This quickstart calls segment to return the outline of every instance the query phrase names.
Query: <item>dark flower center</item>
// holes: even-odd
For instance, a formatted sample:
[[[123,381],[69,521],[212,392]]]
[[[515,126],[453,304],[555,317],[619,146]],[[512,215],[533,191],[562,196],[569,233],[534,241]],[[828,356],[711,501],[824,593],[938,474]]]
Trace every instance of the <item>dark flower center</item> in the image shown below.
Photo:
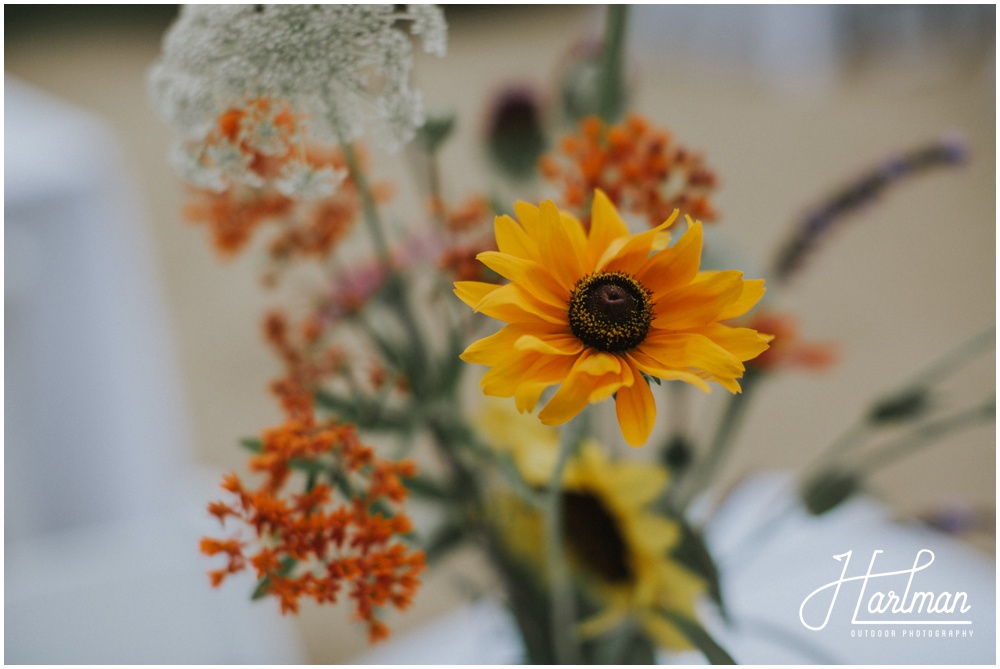
[[[585,344],[601,351],[615,353],[631,349],[639,345],[646,337],[652,318],[650,294],[639,281],[622,272],[598,272],[585,277],[578,282],[571,293],[569,312],[569,321],[573,334]]]
[[[622,584],[631,581],[634,575],[629,562],[629,551],[616,520],[607,510],[599,499],[588,493],[564,492],[562,497],[563,507],[563,523],[566,543],[571,554],[586,569],[604,581],[614,584]]]

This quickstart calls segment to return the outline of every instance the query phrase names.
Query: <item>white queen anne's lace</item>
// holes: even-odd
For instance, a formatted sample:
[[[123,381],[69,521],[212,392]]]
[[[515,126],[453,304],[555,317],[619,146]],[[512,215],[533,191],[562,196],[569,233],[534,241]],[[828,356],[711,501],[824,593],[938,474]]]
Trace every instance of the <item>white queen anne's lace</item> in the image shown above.
[[[164,38],[162,56],[150,71],[149,84],[154,107],[180,134],[189,151],[203,151],[197,147],[213,130],[220,113],[259,98],[288,102],[302,119],[309,119],[309,134],[321,139],[348,141],[360,136],[369,124],[378,126],[377,138],[391,150],[410,140],[424,119],[420,94],[411,88],[412,48],[410,39],[399,27],[406,27],[420,38],[425,52],[443,55],[446,47],[446,24],[441,9],[431,6],[411,6],[401,12],[392,5],[186,5]],[[205,160],[203,152],[185,160],[190,176],[206,185],[221,181],[211,160]],[[258,120],[258,128],[247,130],[265,152],[280,150],[280,133],[267,125],[268,119]],[[226,163],[222,181],[238,183],[232,162]],[[212,174],[190,174],[190,168],[200,166]]]

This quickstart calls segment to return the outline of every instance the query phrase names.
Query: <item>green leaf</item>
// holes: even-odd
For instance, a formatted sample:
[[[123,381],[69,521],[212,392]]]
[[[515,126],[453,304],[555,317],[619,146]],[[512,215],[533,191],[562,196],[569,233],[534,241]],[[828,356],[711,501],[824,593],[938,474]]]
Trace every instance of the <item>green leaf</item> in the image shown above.
[[[678,520],[681,528],[681,537],[679,542],[672,552],[672,557],[706,581],[710,595],[718,605],[724,618],[728,617],[722,596],[718,569],[701,535],[685,522]]]
[[[438,529],[427,541],[423,547],[426,559],[429,565],[432,565],[452,551],[462,545],[467,537],[461,527],[454,523],[448,523]]]
[[[270,576],[266,576],[259,581],[257,586],[251,596],[251,600],[258,600],[268,595],[271,581]],[[280,566],[277,572],[278,575],[285,576],[291,572],[297,564],[297,560],[289,556],[286,556],[280,559]]]
[[[436,152],[452,134],[455,126],[455,113],[449,110],[437,110],[427,114],[427,119],[422,127],[418,129],[416,139],[428,153],[432,154]]]
[[[241,446],[255,453],[259,453],[262,452],[262,442],[259,438],[253,437],[241,438],[239,442]]]
[[[354,496],[354,490],[346,474],[339,469],[332,467],[326,470],[327,477],[343,496],[351,500]]]
[[[372,514],[379,513],[386,519],[395,517],[396,513],[383,499],[377,499],[369,505],[369,513]]]
[[[359,416],[359,412],[356,403],[326,390],[319,389],[314,392],[314,400],[318,406],[335,414],[341,419],[347,422],[357,422]]]
[[[515,492],[521,500],[534,507],[538,506],[540,502],[538,493],[527,484],[523,479],[511,454],[507,452],[498,453],[497,459],[499,470],[505,482],[513,492]]]
[[[829,470],[817,474],[803,486],[800,493],[803,503],[810,514],[819,516],[826,513],[839,506],[861,489],[863,481],[860,473],[838,470]]]
[[[920,418],[932,408],[932,402],[928,389],[921,387],[906,390],[897,394],[880,399],[871,408],[866,419],[872,424],[877,425],[902,423]]]
[[[644,379],[646,380],[647,384],[654,383],[659,386],[662,385],[662,380],[655,376],[649,374],[640,370],[640,372]]]
[[[415,495],[425,498],[446,501],[451,500],[455,497],[447,488],[438,482],[425,476],[417,475],[415,477],[404,479],[404,484],[409,491]]]
[[[341,421],[352,423],[363,429],[382,432],[390,431],[407,432],[410,428],[410,424],[405,417],[397,412],[391,412],[373,402],[359,398],[357,401],[343,397],[319,388],[314,394],[314,400],[319,407],[332,413]]]
[[[666,610],[659,610],[660,615],[674,625],[706,658],[712,664],[728,664],[733,665],[737,663],[708,633],[698,622],[678,612]]]
[[[294,458],[288,461],[289,466],[292,470],[305,472],[310,474],[324,471],[326,467],[324,464],[316,460],[307,458]]]

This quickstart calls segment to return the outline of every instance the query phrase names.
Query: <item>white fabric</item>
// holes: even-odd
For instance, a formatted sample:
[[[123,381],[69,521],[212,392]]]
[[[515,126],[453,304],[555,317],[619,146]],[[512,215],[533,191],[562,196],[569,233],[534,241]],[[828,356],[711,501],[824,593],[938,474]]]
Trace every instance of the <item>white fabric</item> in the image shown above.
[[[219,530],[204,508],[217,494],[217,475],[202,483],[190,462],[188,432],[165,307],[160,295],[137,190],[113,135],[103,122],[6,76],[5,81],[5,469],[4,660],[9,663],[299,663],[305,656],[290,620],[279,615],[275,601],[249,603],[252,582],[232,582],[217,591],[210,588],[206,571],[217,564],[197,552],[200,536]]]

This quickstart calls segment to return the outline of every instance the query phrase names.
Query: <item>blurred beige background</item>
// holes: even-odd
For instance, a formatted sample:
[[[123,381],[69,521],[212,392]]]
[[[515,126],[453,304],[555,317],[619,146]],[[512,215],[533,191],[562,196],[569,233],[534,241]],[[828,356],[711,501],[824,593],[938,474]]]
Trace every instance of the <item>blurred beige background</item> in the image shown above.
[[[715,233],[724,249],[734,249],[735,265],[753,275],[766,265],[797,215],[844,182],[891,153],[917,147],[951,129],[965,134],[971,149],[971,163],[961,170],[937,170],[908,181],[834,234],[791,288],[773,296],[775,305],[797,312],[805,337],[838,342],[841,362],[824,374],[791,373],[761,388],[726,476],[730,481],[757,469],[798,466],[840,434],[878,393],[892,389],[936,356],[995,323],[995,60],[991,17],[985,39],[960,49],[943,39],[903,41],[891,15],[877,15],[875,25],[837,15],[837,32],[821,31],[814,43],[784,44],[781,20],[771,21],[779,47],[762,51],[720,8],[675,13],[645,6],[634,15],[630,60],[636,86],[634,106],[689,147],[703,151],[723,182],[715,201],[723,216]],[[236,439],[259,430],[280,417],[265,387],[279,369],[260,339],[259,318],[272,299],[258,284],[259,263],[250,253],[223,264],[213,255],[203,230],[186,225],[179,216],[182,188],[165,161],[171,133],[146,104],[144,73],[156,56],[168,16],[163,9],[141,17],[134,8],[118,18],[105,9],[102,20],[83,21],[31,15],[6,23],[5,73],[96,113],[116,129],[141,182],[172,327],[177,347],[198,462],[221,471],[243,466]],[[489,176],[477,140],[484,123],[484,105],[503,83],[526,82],[551,89],[560,61],[578,39],[600,35],[602,14],[597,8],[564,6],[450,11],[449,55],[443,60],[419,56],[416,75],[428,105],[454,106],[461,124],[443,156],[446,191],[458,198],[481,187]],[[994,510],[996,491],[995,427],[988,424],[953,436],[877,476],[873,487],[903,517],[956,501]],[[366,648],[362,633],[344,623],[344,612],[308,608],[299,622],[312,661],[347,662]],[[456,574],[476,575],[475,556],[461,555],[429,579],[412,615],[390,619],[397,630],[409,628],[461,601]],[[959,406],[984,399],[995,388],[995,357],[991,354],[966,367],[948,386],[947,400]],[[379,170],[401,186],[391,210],[402,216],[417,198],[400,160],[378,155]],[[911,21],[905,22],[911,38],[921,36]],[[993,535],[977,543],[993,551]],[[896,37],[880,42],[877,27]],[[674,41],[684,34],[697,48]],[[713,15],[726,30],[713,30]]]

